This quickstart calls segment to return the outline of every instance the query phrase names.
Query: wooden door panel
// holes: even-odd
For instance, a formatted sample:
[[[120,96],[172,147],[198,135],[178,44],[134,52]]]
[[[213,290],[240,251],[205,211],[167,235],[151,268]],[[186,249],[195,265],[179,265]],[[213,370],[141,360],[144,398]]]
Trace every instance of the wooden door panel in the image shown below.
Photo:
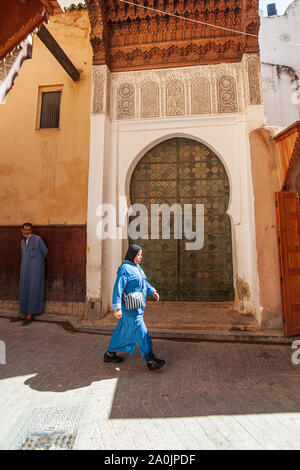
[[[290,271],[289,274],[290,278],[289,282],[290,290],[290,299],[292,303],[292,307],[295,304],[299,303],[300,305],[300,273],[296,274]]]
[[[291,309],[291,322],[292,328],[293,330],[298,329],[300,330],[300,304],[296,305],[297,304],[294,304]]]
[[[288,268],[291,269],[296,269],[299,267],[300,263],[300,252],[291,252],[291,250],[288,254]]]
[[[286,224],[285,229],[286,231],[287,243],[289,250],[294,247],[295,247],[296,250],[299,250],[300,243],[299,242],[299,223],[297,219],[293,215],[293,218],[287,217],[286,218]]]
[[[279,192],[275,194],[276,204],[277,229],[278,239],[281,279],[281,290],[284,327],[285,334],[288,336],[300,334],[300,213],[297,193],[291,192]]]
[[[286,193],[282,192],[282,194],[289,195],[287,198],[287,196],[282,200],[284,209],[286,216],[295,214],[295,213],[297,210],[298,203],[297,198],[291,198],[290,195],[295,193]]]

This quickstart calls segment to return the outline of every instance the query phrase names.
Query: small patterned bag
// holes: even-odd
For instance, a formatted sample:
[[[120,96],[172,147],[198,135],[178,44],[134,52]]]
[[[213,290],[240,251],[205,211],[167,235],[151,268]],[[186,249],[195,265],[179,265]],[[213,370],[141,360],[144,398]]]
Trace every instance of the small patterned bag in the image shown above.
[[[124,291],[125,310],[130,310],[135,309],[141,307],[145,307],[144,293],[142,292],[135,292],[131,293],[126,296]]]

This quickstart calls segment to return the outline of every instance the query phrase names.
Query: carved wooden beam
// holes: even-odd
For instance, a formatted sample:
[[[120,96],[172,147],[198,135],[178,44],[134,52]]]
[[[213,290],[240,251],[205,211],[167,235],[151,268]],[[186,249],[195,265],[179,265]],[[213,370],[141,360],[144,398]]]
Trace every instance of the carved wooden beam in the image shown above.
[[[50,15],[52,15],[54,11],[53,7],[48,0],[40,0],[41,2],[45,7],[47,11]]]
[[[60,6],[56,0],[40,0],[40,4],[41,2],[45,7],[49,15],[53,15],[55,11],[57,13],[62,12],[62,10]],[[18,0],[20,4],[21,3],[24,4],[29,3],[30,0]]]
[[[90,40],[93,50],[93,65],[107,64],[111,71],[120,71],[198,65],[209,63],[236,62],[241,61],[244,53],[259,53],[258,36],[259,27],[258,0],[136,0],[137,6],[118,0],[86,0],[91,27]],[[198,24],[178,18],[167,16],[167,12],[174,13],[190,20],[199,20]],[[146,8],[158,8],[162,13]]]
[[[80,81],[80,73],[59,45],[55,39],[46,27],[43,24],[37,33],[40,40],[45,44],[48,49],[64,69],[74,81]]]
[[[90,37],[90,41],[93,49],[93,62],[95,65],[106,64],[109,66],[109,40],[107,24],[107,20],[106,20],[104,4],[103,0],[86,0],[91,27]]]

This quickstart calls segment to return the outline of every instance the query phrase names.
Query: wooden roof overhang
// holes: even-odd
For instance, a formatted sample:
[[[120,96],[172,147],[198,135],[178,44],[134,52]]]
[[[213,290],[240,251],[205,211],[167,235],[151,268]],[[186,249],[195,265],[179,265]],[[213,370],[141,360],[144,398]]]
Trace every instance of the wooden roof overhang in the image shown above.
[[[47,21],[49,16],[62,11],[61,8],[56,0],[1,0],[0,5],[0,61],[17,46],[31,33],[37,28]]]
[[[91,26],[90,38],[93,49],[93,64],[107,64],[112,71],[132,70],[184,66],[203,64],[240,61],[245,52],[259,52],[258,39],[259,23],[258,0],[131,0],[138,6],[122,2],[122,0],[86,0]],[[168,13],[211,24],[217,28],[171,16]],[[160,13],[143,7],[152,8],[164,12]]]

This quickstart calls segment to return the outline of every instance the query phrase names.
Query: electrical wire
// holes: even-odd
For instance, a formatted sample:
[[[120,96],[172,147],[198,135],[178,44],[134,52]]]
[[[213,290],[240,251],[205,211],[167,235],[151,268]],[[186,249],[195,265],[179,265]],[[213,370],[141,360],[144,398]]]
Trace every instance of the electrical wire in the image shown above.
[[[141,5],[127,0],[119,0],[120,2],[138,7],[148,10],[154,11],[154,12],[184,20],[204,25],[210,27],[234,33],[258,38],[280,43],[282,44],[289,45],[300,46],[300,43],[296,43],[291,41],[284,41],[279,39],[264,37],[266,36],[260,36],[256,34],[232,29],[225,27],[212,24],[198,20],[184,17],[184,16],[167,12],[154,8],[146,6]]]

